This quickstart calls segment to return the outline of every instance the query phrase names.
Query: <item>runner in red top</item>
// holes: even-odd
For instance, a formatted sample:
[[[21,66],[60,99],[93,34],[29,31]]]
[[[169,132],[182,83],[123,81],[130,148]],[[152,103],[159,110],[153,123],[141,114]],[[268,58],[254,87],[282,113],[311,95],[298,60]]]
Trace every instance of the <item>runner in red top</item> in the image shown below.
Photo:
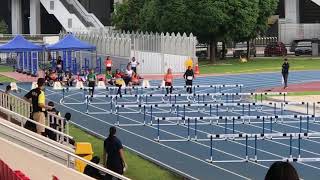
[[[104,62],[105,68],[106,66],[106,71],[110,74],[111,74],[112,62],[111,58],[109,57],[111,56],[107,56],[107,57]]]
[[[168,94],[170,93],[171,94],[173,90],[173,79],[172,70],[170,67],[167,71],[167,72],[164,77],[165,84],[167,93]],[[169,87],[170,85],[170,89]]]

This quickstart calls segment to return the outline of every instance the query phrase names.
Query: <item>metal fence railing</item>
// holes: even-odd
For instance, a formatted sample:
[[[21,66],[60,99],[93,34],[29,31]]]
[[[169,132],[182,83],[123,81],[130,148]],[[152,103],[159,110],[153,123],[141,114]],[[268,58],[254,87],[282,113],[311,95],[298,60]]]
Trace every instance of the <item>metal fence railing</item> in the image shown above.
[[[0,93],[0,106],[11,111],[16,113],[22,116],[29,118],[32,111],[32,105],[28,102],[16,96],[9,94],[1,92]]]
[[[43,124],[37,122],[21,115],[3,107],[0,107],[0,112],[7,115],[9,121],[10,120],[14,119],[14,120],[19,122],[22,127],[23,127],[26,122],[28,121],[36,125],[37,126],[41,126],[45,128],[47,130],[52,132],[56,134],[57,138],[57,141],[63,144],[65,141],[66,140],[68,142],[72,139],[74,138],[65,133],[50,127]]]
[[[130,179],[126,177],[116,173],[101,166],[85,159],[73,153],[61,148],[54,145],[50,143],[36,137],[28,133],[22,131],[18,129],[1,122],[0,120],[0,125],[10,129],[16,132],[17,133],[29,138],[30,138],[42,144],[58,151],[66,155],[67,159],[66,163],[64,163],[62,164],[69,168],[74,168],[72,162],[74,162],[74,160],[78,160],[82,161],[88,165],[89,165],[95,168],[104,173],[112,175],[112,176],[121,180],[130,180]],[[41,150],[50,154],[51,152],[47,149],[45,148],[41,149]],[[0,132],[9,135],[11,135],[9,133],[5,132]],[[30,142],[24,142],[28,144]],[[13,137],[11,138],[16,138],[14,137]]]
[[[38,126],[43,126],[46,130],[55,134],[56,138],[57,141],[61,142],[65,142],[69,143],[69,139],[73,139],[69,134],[69,123],[65,118],[50,112],[47,113],[47,124],[42,124],[32,120],[28,118],[30,118],[32,110],[32,105],[28,102],[16,96],[9,94],[8,94],[1,92],[0,95],[0,111],[4,114],[6,114],[9,120],[13,119],[17,121],[22,125],[20,126],[24,126],[27,121],[28,121]],[[50,127],[53,123],[54,125],[55,126]]]

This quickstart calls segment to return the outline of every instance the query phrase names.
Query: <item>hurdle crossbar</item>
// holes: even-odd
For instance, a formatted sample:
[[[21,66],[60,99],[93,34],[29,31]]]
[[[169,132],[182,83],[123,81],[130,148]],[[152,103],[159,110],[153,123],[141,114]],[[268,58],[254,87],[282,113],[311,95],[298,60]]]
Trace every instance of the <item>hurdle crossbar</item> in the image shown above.
[[[216,116],[198,117],[159,117],[155,118],[155,120],[166,121],[185,120],[195,120],[193,119],[202,120],[225,120],[225,119],[229,120],[252,119],[263,119],[263,118],[267,119],[274,118],[272,119],[290,118],[311,118],[317,117],[314,115],[276,115],[274,116]]]
[[[226,87],[227,88],[243,87],[243,84],[217,84],[213,85],[202,85],[184,86],[172,86],[172,87],[177,89],[188,88],[220,88]],[[132,89],[158,89],[171,88],[171,86],[162,86],[158,85],[160,86],[137,86],[127,87],[125,88]],[[113,86],[109,86],[105,88],[108,89],[118,89],[118,87]]]
[[[245,137],[252,138],[256,138],[254,137],[261,138],[271,138],[288,137],[297,138],[302,137],[300,138],[307,137],[319,137],[320,139],[320,133],[318,132],[316,133],[268,133],[262,134],[264,133],[250,134],[245,133],[231,134],[209,134],[208,133],[207,138],[220,139],[230,139],[245,138]]]
[[[149,94],[131,95],[94,95],[92,96],[98,98],[100,97],[116,98],[114,97],[122,98],[129,98],[148,97],[189,97],[215,96],[243,96],[262,95],[284,95],[288,93],[280,92],[266,92],[264,93],[204,93],[196,94],[198,93],[190,94]]]
[[[188,88],[192,87],[190,88],[230,88],[243,87],[243,84],[218,84],[214,85],[202,85],[184,86],[172,86],[172,88],[179,89]],[[157,85],[159,86],[133,86],[123,87],[120,89],[160,89],[171,88],[171,86],[163,86]],[[120,88],[119,87],[113,86],[107,86],[105,87],[95,87],[95,89],[116,90]],[[78,88],[76,87],[64,87],[65,90],[70,90],[89,89],[93,89],[90,87],[85,86],[85,87]]]
[[[257,106],[278,105],[276,106],[285,105],[305,105],[308,103],[304,102],[269,102],[265,103],[197,103],[179,104],[133,104],[129,105],[127,104],[115,105],[115,107],[122,108],[138,108],[145,107],[150,108],[151,106],[154,107],[164,107],[162,108],[168,107],[166,108],[175,107],[217,107],[217,106],[220,107],[226,106],[224,107],[233,106],[249,106],[247,105],[256,106]]]

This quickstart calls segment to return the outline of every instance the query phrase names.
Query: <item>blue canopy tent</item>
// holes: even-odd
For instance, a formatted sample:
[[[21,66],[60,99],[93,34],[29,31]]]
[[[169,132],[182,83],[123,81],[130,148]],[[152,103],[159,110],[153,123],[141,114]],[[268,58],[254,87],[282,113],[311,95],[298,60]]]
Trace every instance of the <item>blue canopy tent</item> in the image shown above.
[[[63,70],[65,71],[68,69],[72,72],[76,73],[78,70],[78,65],[77,61],[75,57],[72,57],[72,52],[79,51],[96,51],[96,46],[90,44],[86,42],[82,41],[78,39],[73,35],[72,34],[68,34],[62,39],[58,42],[54,44],[46,46],[46,49],[51,52],[56,51],[63,51],[63,59],[62,57],[63,63]],[[57,59],[52,59],[52,66],[54,69],[55,65],[55,60]],[[85,64],[89,61],[85,60]]]
[[[4,52],[9,53],[7,52],[13,53],[17,53],[19,57],[19,60],[17,60],[17,64],[16,69],[20,72],[30,73],[31,74],[36,76],[38,71],[38,61],[39,55],[38,53],[44,50],[43,47],[32,43],[27,40],[22,36],[21,35],[17,35],[17,36],[7,43],[3,45],[0,46],[0,52]]]

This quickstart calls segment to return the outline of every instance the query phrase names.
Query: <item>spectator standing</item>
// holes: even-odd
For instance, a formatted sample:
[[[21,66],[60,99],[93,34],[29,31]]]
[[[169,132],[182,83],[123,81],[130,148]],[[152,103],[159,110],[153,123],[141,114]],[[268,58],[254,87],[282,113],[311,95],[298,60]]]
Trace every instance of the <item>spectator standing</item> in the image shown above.
[[[61,125],[58,123],[56,118],[55,117],[51,117],[51,119],[47,119],[50,121],[48,122],[50,127],[54,129],[59,131],[58,127]],[[49,103],[48,101],[48,106],[52,108],[46,112],[51,113],[52,113],[59,116],[61,115],[59,111],[57,110],[56,109],[53,102],[51,100]],[[50,130],[46,129],[46,135],[51,139],[55,141],[57,141],[57,137],[56,133]]]
[[[166,89],[167,94],[171,93],[169,94],[171,94],[173,90],[173,79],[172,70],[170,67],[167,71],[167,72],[164,77],[164,78]]]
[[[188,66],[188,68],[184,74],[183,76],[186,81],[186,83],[187,89],[186,87],[187,93],[190,93],[191,95],[192,91],[192,85],[194,77],[194,73],[192,67],[190,66]]]
[[[269,169],[265,177],[265,180],[299,180],[299,177],[297,172],[293,166],[288,162],[283,162],[279,161],[274,163],[273,163]]]
[[[4,93],[6,94],[6,100],[7,102],[6,103],[8,106],[11,111],[13,108],[11,103],[10,102],[10,96],[9,96],[11,92],[11,86],[9,85],[7,85]]]
[[[89,93],[91,96],[92,98],[94,93],[94,92],[97,79],[93,69],[92,68],[90,72],[87,76],[88,85],[90,89],[89,88]]]
[[[11,92],[11,86],[9,85],[6,86],[5,94],[10,94]]]
[[[84,174],[85,174],[93,178],[98,179],[103,179],[103,177],[99,170],[96,168],[89,165],[86,165],[84,169]],[[97,156],[94,156],[91,161],[92,162],[96,164],[99,164],[100,160],[101,159]]]
[[[137,73],[137,67],[140,63],[136,61],[135,57],[132,57],[132,58],[129,64],[131,65],[131,69],[136,73]]]
[[[56,64],[56,70],[58,74],[58,80],[61,81],[62,81],[63,75],[62,77],[63,69],[63,65],[62,67],[63,63],[61,57],[62,56],[58,56],[58,58]]]
[[[288,81],[289,67],[290,67],[288,61],[287,57],[286,59],[285,57],[284,62],[282,65],[282,74],[283,78],[284,88],[285,90],[288,86]]]
[[[45,113],[46,109],[51,109],[51,107],[45,105],[45,94],[43,90],[44,89],[45,79],[43,78],[39,78],[37,82],[38,87],[28,92],[24,97],[24,99],[31,103],[32,103],[33,110],[32,115],[33,120],[41,124],[46,125]],[[38,134],[46,135],[45,134],[45,127],[43,126],[37,125],[36,128]]]
[[[116,132],[116,128],[112,126],[111,128],[110,126],[109,134],[108,138],[104,141],[104,150],[103,157],[104,162],[103,162],[106,168],[115,172],[122,175],[126,166],[124,155],[123,147],[121,141],[115,136]],[[112,176],[108,174],[107,173],[105,179],[107,180],[111,180],[112,178]]]
[[[110,75],[111,74],[112,66],[112,60],[109,55],[108,57],[107,55],[107,57],[104,62],[104,64],[106,68],[106,73],[107,71]]]

